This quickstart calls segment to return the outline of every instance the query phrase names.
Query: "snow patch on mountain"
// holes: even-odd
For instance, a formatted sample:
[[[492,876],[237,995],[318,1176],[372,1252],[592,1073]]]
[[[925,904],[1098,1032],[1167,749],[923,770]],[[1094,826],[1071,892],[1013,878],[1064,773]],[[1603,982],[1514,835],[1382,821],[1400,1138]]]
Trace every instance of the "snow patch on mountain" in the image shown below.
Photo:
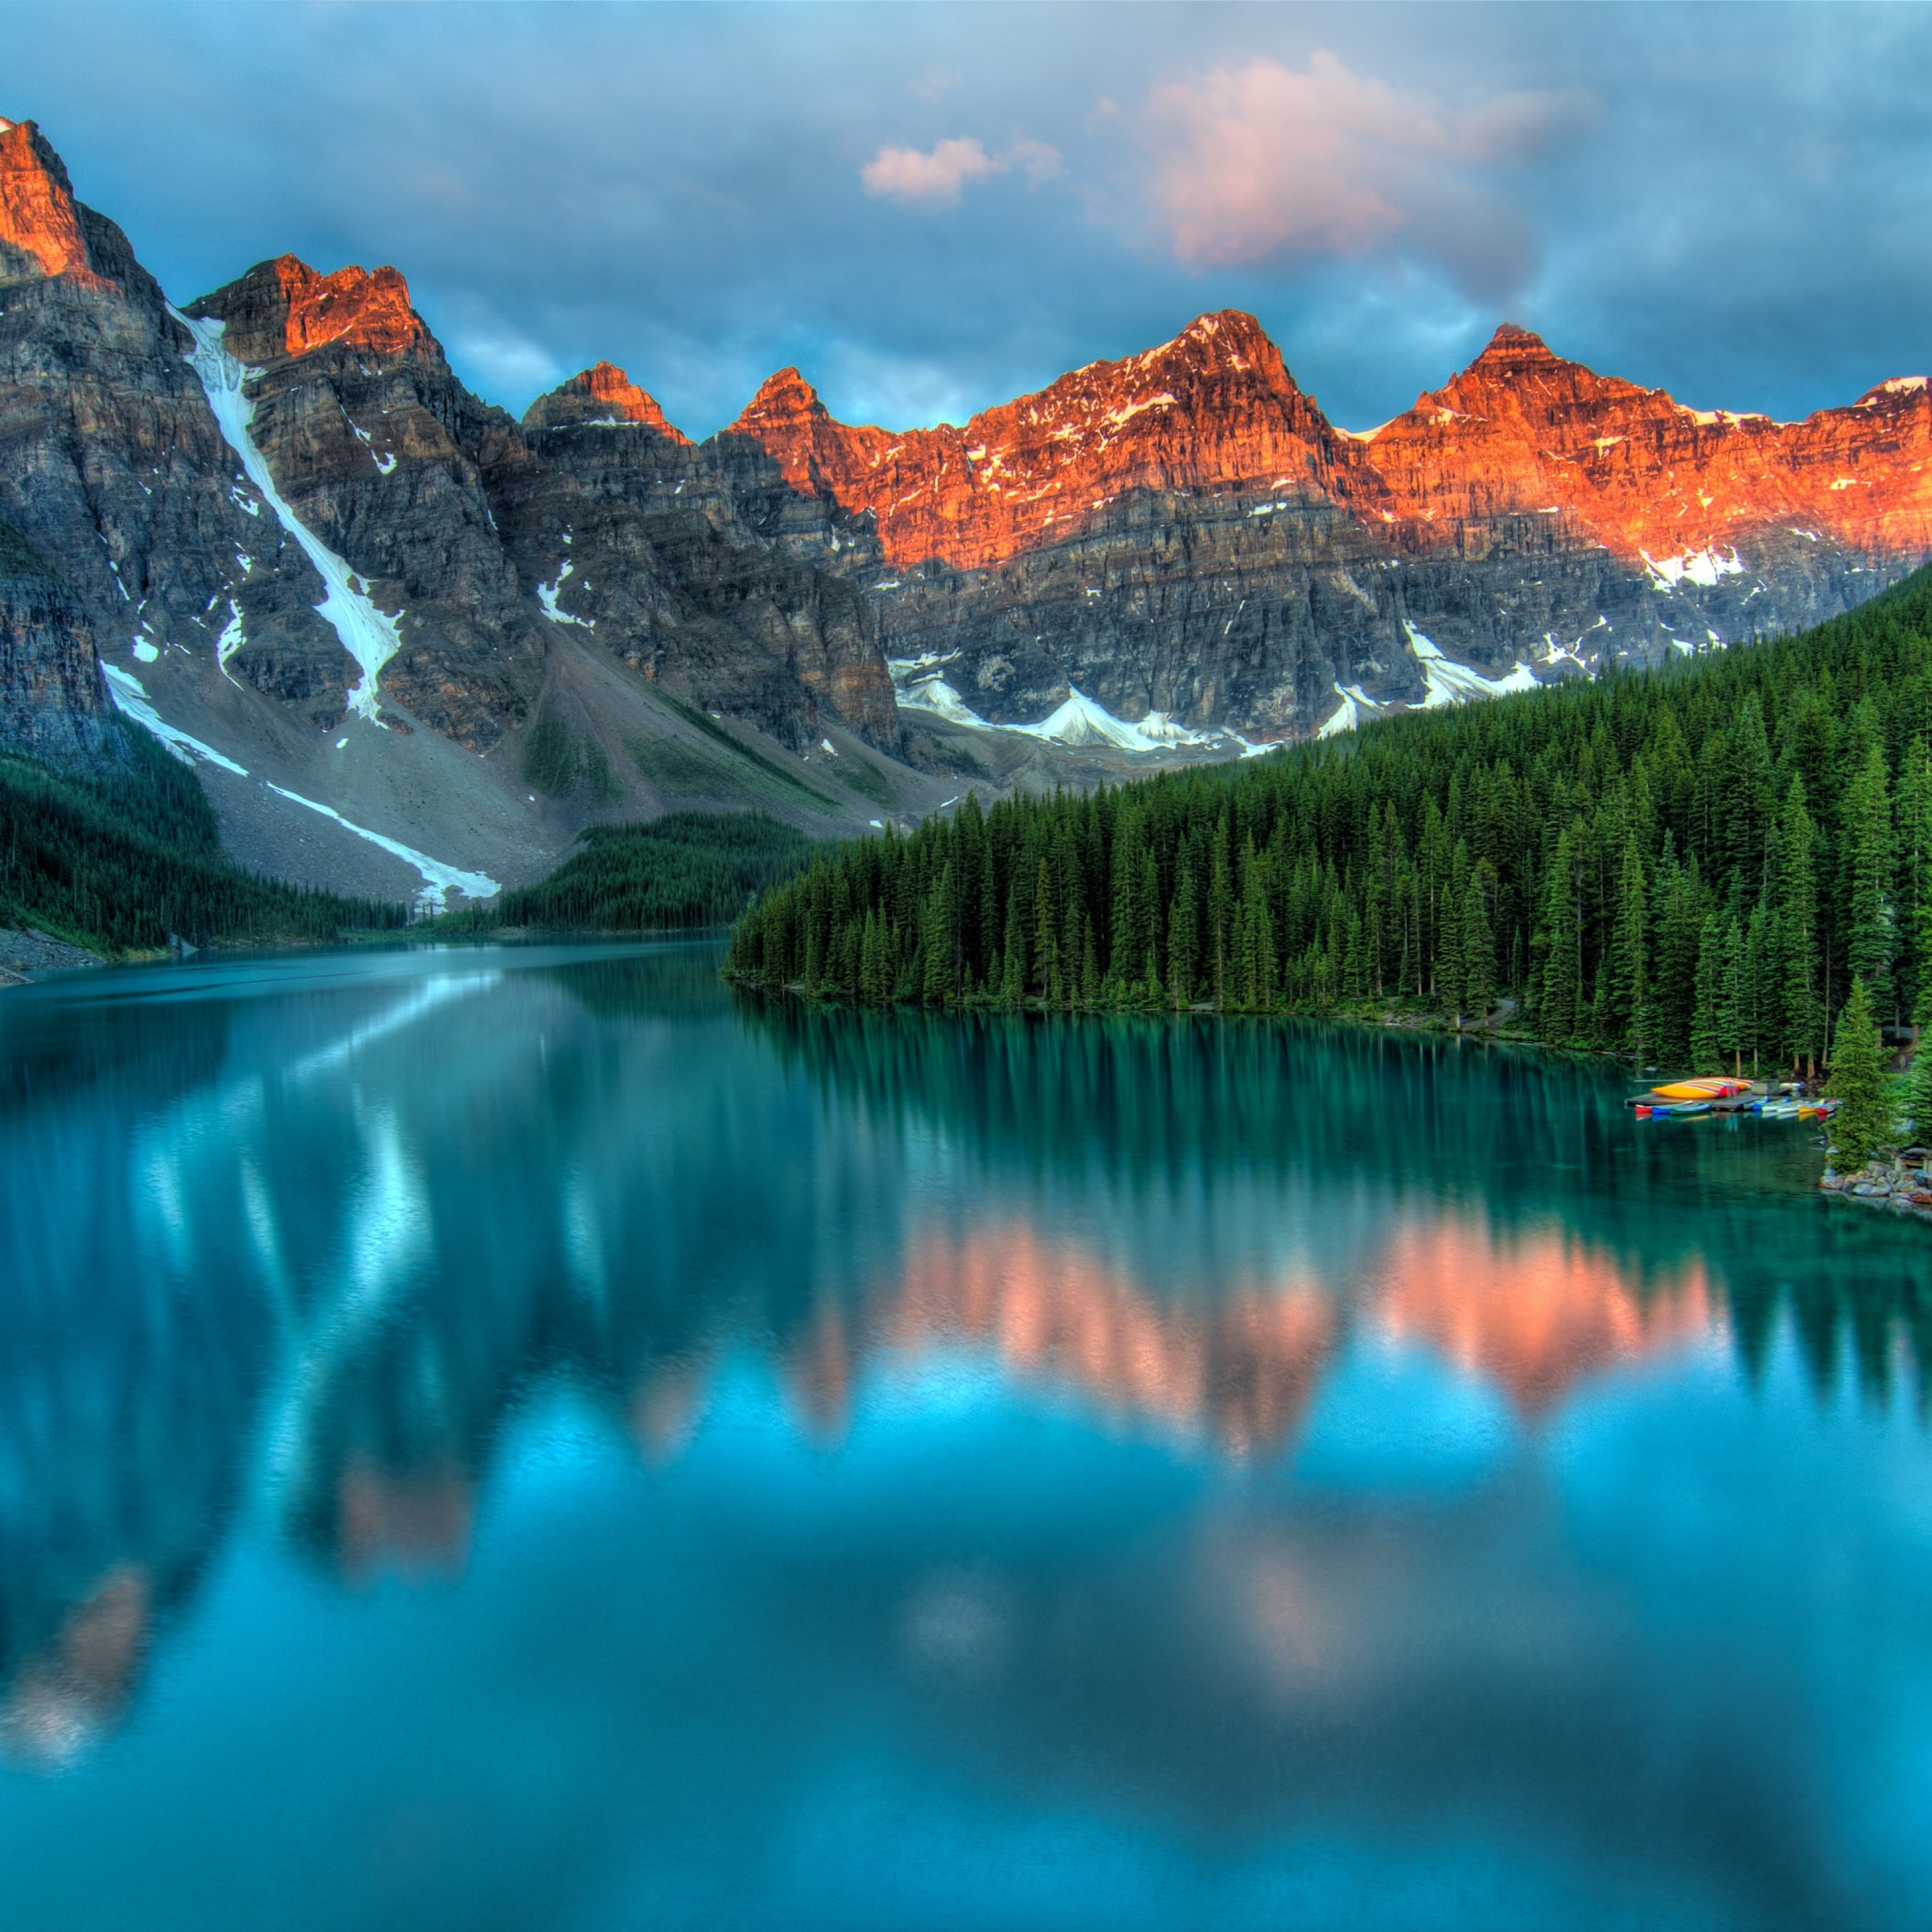
[[[1722,577],[1743,574],[1744,568],[1734,547],[1724,554],[1712,548],[1688,551],[1677,556],[1655,559],[1647,551],[1639,551],[1654,589],[1672,592],[1687,582],[1705,589],[1714,588]]]
[[[564,582],[574,574],[574,565],[568,560],[562,562],[556,580],[550,584],[538,584],[536,592],[547,616],[554,622],[595,629],[595,621],[579,618],[560,608],[558,600]]]
[[[270,782],[267,788],[280,796],[328,818],[356,835],[404,861],[419,873],[425,882],[417,898],[419,909],[440,911],[446,908],[447,892],[453,889],[476,901],[496,896],[502,888],[489,876],[450,866],[406,845],[350,821],[334,808]]]
[[[226,324],[215,319],[192,320],[170,307],[170,312],[192,335],[196,346],[188,359],[195,370],[221,432],[242,462],[249,480],[321,575],[328,592],[317,609],[362,670],[362,677],[346,693],[346,708],[378,724],[377,691],[380,670],[400,650],[399,620],[377,610],[350,566],[310,533],[280,495],[266,458],[251,437],[254,404],[244,392],[247,370],[221,346]]]
[[[1540,682],[1530,667],[1519,662],[1505,677],[1491,680],[1471,668],[1449,659],[1433,642],[1405,619],[1402,624],[1411,650],[1422,669],[1428,692],[1421,709],[1432,709],[1540,688]]]
[[[901,707],[927,712],[956,724],[1028,736],[1072,747],[1105,746],[1132,753],[1149,753],[1178,747],[1234,742],[1244,746],[1246,742],[1223,731],[1202,733],[1183,725],[1168,714],[1151,710],[1137,723],[1118,719],[1088,696],[1070,686],[1070,696],[1045,719],[1033,724],[998,724],[977,715],[934,668],[957,654],[943,657],[931,652],[920,658],[889,660]]]
[[[155,736],[182,763],[191,765],[198,761],[210,763],[238,776],[248,776],[246,769],[192,736],[164,721],[154,708],[138,678],[122,668],[104,662],[101,667],[107,679],[110,693],[117,708]]]
[[[1387,708],[1368,696],[1359,682],[1343,685],[1337,680],[1330,686],[1342,701],[1337,710],[1324,722],[1316,735],[1320,738],[1336,736],[1357,729],[1364,721],[1364,713],[1371,713]]]
[[[235,653],[247,643],[243,621],[237,602],[231,599],[229,604],[230,618],[217,640],[218,662],[221,671],[232,681],[232,674],[227,670],[230,661]]]
[[[936,674],[914,677],[900,686],[896,694],[901,707],[929,712],[952,723],[988,730],[1001,729],[974,712],[955,688]]]

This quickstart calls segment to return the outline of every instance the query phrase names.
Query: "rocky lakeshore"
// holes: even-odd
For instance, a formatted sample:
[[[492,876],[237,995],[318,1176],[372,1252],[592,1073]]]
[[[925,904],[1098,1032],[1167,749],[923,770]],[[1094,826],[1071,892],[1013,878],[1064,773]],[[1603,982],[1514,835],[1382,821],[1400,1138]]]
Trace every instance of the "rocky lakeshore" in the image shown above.
[[[0,929],[0,987],[24,983],[32,977],[104,963],[98,956],[86,950],[32,929]]]
[[[1932,1178],[1926,1172],[1926,1150],[1910,1148],[1888,1159],[1875,1159],[1850,1173],[1841,1174],[1828,1166],[1818,1183],[1821,1190],[1869,1204],[1932,1220]]]

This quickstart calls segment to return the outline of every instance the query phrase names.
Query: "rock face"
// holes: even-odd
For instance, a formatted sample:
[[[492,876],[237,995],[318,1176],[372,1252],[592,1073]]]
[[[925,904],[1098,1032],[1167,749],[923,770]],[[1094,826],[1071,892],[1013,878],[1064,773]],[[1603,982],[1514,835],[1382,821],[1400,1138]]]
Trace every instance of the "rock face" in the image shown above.
[[[473,752],[488,752],[534,707],[544,677],[543,617],[524,587],[495,521],[482,472],[516,436],[510,418],[476,400],[457,380],[394,270],[350,268],[324,277],[286,256],[189,305],[190,316],[221,323],[220,348],[248,367],[248,428],[281,497],[303,526],[350,566],[377,612],[394,626],[394,651],[380,672],[381,694],[406,714]],[[317,723],[332,724],[344,709],[343,676],[360,681],[340,646],[316,656],[259,641],[246,597],[240,602],[245,643],[230,653],[231,668],[271,694],[311,706]]]
[[[816,740],[822,710],[884,750],[898,748],[901,726],[873,612],[863,590],[848,579],[858,524],[824,500],[793,490],[777,464],[750,439],[723,436],[695,448],[619,370],[601,364],[533,404],[521,425],[533,466],[502,480],[502,490],[542,596],[562,621],[594,626],[623,661],[655,681],[665,680],[802,750]]]
[[[398,636],[381,688],[412,719],[484,754],[542,707],[549,640],[557,626],[580,628],[628,668],[706,706],[740,716],[802,749],[832,720],[889,747],[898,736],[892,693],[868,610],[856,592],[812,567],[716,530],[694,506],[650,501],[622,486],[627,454],[687,448],[650,398],[609,364],[584,373],[537,406],[524,430],[462,387],[394,269],[344,269],[326,278],[285,256],[192,304],[190,314],[223,323],[222,346],[248,364],[252,434],[296,517],[353,569]],[[279,695],[307,694],[298,669],[264,665]]]
[[[193,343],[116,226],[74,200],[64,166],[30,122],[0,133],[0,424],[10,458],[0,469],[0,512],[57,578],[98,647],[154,657],[168,646],[211,652],[245,585],[256,640],[264,649],[330,660],[319,681],[343,686],[340,646],[314,612],[324,588],[301,551],[261,517],[184,355]]]
[[[106,752],[111,742],[111,711],[88,624],[72,595],[11,526],[0,522],[0,752],[22,752],[57,763],[94,760]]]
[[[1062,538],[1125,492],[1219,493],[1268,491],[1292,499],[1334,502],[1348,446],[1289,376],[1278,351],[1251,316],[1232,311],[1202,317],[1172,342],[1121,362],[1094,364],[1061,377],[1044,391],[976,416],[965,425],[895,434],[837,424],[794,368],[781,371],[764,385],[730,432],[754,440],[776,458],[793,487],[872,512],[886,565],[898,571],[935,560],[959,569],[998,564]]]
[[[541,871],[593,812],[755,796],[836,830],[941,802],[991,758],[1006,782],[1058,782],[1042,739],[1112,748],[1121,764],[1178,741],[1208,757],[1222,732],[1283,739],[1346,727],[1388,706],[1444,703],[1793,627],[1845,608],[1922,561],[1932,543],[1932,394],[1913,376],[1795,425],[1682,408],[1664,393],[1599,376],[1507,326],[1471,367],[1378,430],[1354,435],[1331,424],[1252,316],[1222,311],[1142,355],[1090,365],[959,426],[897,432],[836,422],[796,369],[774,375],[727,431],[694,445],[622,369],[599,362],[536,402],[519,424],[464,387],[395,268],[317,270],[286,255],[176,310],[112,224],[75,199],[64,167],[31,122],[0,123],[0,518],[20,534],[0,542],[0,742],[65,759],[108,754],[113,704],[134,707],[202,767],[239,848],[292,809],[302,837],[262,834],[272,854],[342,834],[314,875],[355,890],[345,853],[406,873],[433,849],[442,874]],[[944,736],[977,723],[1046,728],[959,747]]]
[[[832,520],[751,444],[716,466],[721,482],[755,470],[740,509],[715,520],[666,479],[660,504],[617,463],[548,463],[513,420],[464,388],[394,268],[320,272],[285,256],[176,310],[137,262],[121,231],[76,200],[62,162],[30,122],[0,124],[0,518],[20,533],[0,561],[0,742],[44,756],[105,758],[120,741],[111,710],[131,710],[200,766],[238,855],[344,890],[396,893],[410,880],[527,878],[549,868],[588,816],[690,801],[765,800],[824,832],[856,830],[886,793],[918,809],[929,786],[916,776],[812,783],[768,764],[778,751],[850,761],[850,734],[890,752],[900,743],[897,709],[871,604],[861,588],[814,561],[825,543],[773,542],[757,525],[824,530]],[[691,452],[644,393],[609,367],[586,372],[533,437],[646,440],[670,456]],[[766,752],[712,741],[688,721],[706,711],[764,729],[778,742]]]
[[[533,404],[524,418],[525,429],[548,428],[578,423],[601,427],[640,424],[680,445],[689,440],[667,422],[656,400],[630,381],[625,372],[605,360],[579,374]]]
[[[1077,688],[1128,719],[1148,710],[1282,735],[1389,702],[1425,702],[1593,669],[1607,658],[1640,662],[1807,623],[1847,607],[1918,564],[1932,548],[1932,404],[1922,378],[1904,377],[1798,425],[1702,410],[1556,357],[1535,335],[1505,324],[1472,366],[1390,424],[1363,436],[1336,430],[1293,380],[1254,319],[1233,311],[1202,317],[1169,344],[1119,362],[1095,364],[964,425],[898,434],[837,423],[794,369],[770,378],[728,433],[767,452],[792,486],[871,524],[882,554],[873,582],[889,650],[989,720],[1034,719]]]

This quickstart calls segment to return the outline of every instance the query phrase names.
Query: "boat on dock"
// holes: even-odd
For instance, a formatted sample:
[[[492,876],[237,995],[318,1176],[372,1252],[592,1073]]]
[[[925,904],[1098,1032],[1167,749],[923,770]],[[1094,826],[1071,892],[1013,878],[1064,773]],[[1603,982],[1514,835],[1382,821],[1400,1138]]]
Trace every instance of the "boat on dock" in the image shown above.
[[[1810,1120],[1827,1117],[1835,1108],[1836,1102],[1800,1092],[1792,1082],[1778,1087],[1732,1076],[1702,1076],[1662,1084],[1625,1102],[1640,1119],[1732,1115],[1750,1112],[1764,1118]]]

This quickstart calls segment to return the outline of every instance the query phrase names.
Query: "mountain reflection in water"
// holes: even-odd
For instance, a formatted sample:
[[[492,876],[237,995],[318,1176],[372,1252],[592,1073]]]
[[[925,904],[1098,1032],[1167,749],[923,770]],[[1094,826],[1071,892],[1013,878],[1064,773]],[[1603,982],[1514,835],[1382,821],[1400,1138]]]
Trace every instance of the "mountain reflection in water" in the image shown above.
[[[940,1387],[993,1386],[1004,1409],[1187,1466],[1288,1480],[1324,1414],[1399,1429],[1404,1403],[1462,1404],[1492,1445],[1562,1430],[1586,1392],[1694,1364],[1750,1388],[1792,1351],[1823,1414],[1851,1390],[1868,1414],[1926,1401],[1928,1273],[1907,1231],[1811,1198],[1812,1147],[1796,1129],[1636,1131],[1600,1072],[1505,1051],[1318,1028],[1174,1020],[1054,1022],[836,1012],[728,1000],[704,946],[397,955],[188,968],[8,995],[0,1032],[0,1742],[17,1765],[70,1766],[123,1720],[235,1541],[262,1537],[348,1590],[452,1588],[473,1565],[518,1430],[564,1399],[667,1480],[748,1375],[763,1377],[797,1439],[834,1467],[874,1454],[881,1416]],[[1340,1804],[1530,1803],[1519,1781],[1574,1778],[1573,1824],[1640,1750],[1623,1715],[1653,1669],[1576,1576],[1518,1562],[1545,1505],[1508,1484],[1456,1502],[1418,1541],[1396,1493],[1360,1512],[1207,1513],[1172,1548],[1168,1594],[1148,1598],[1113,1554],[1053,1579],[999,1574],[974,1559],[913,1565],[874,1603],[812,1612],[847,1658],[898,1658],[921,1722],[978,1762],[1018,1761],[1021,1718],[1156,1811],[1230,1820],[1298,1765]],[[1809,1897],[1780,1772],[1760,1764],[1726,1800],[1750,1814],[1753,1892]],[[1195,1784],[1127,1742],[1115,1704],[1186,1746]],[[1712,1798],[1715,1766],[1684,1773],[1676,1796]],[[1457,1714],[1480,1706],[1501,1731],[1464,1736]]]

